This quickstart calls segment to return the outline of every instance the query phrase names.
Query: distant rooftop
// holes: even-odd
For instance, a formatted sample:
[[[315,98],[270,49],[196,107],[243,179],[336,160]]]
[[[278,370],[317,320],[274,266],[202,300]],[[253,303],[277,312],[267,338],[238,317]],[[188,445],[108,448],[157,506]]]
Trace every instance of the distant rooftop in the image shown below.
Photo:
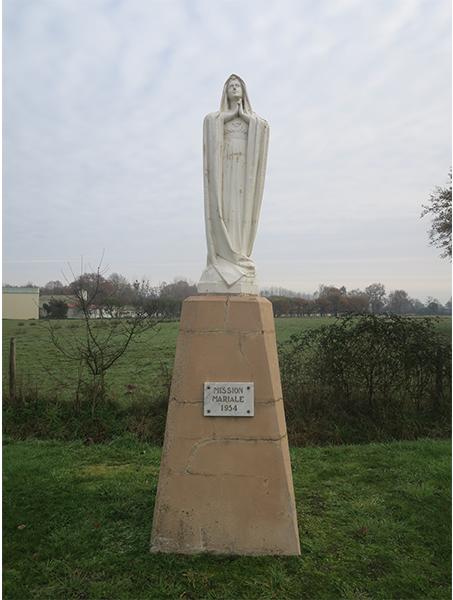
[[[28,287],[24,288],[2,287],[2,293],[13,294],[21,294],[19,293],[28,294],[39,294],[39,288],[34,288]]]

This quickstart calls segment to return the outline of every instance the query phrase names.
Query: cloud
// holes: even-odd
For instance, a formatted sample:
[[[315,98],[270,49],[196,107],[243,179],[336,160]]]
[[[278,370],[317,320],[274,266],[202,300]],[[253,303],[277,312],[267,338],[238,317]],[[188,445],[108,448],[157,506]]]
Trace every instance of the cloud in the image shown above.
[[[154,281],[170,279],[187,265],[187,275],[196,281],[205,261],[202,179],[201,126],[203,115],[217,109],[224,78],[236,71],[246,80],[254,109],[271,123],[271,138],[268,173],[255,257],[265,281],[275,277],[275,284],[293,281],[296,261],[298,288],[309,291],[304,274],[314,268],[313,248],[322,247],[326,257],[351,253],[340,274],[346,285],[356,277],[355,257],[358,252],[387,265],[400,249],[398,239],[410,239],[410,247],[419,249],[414,263],[382,272],[382,279],[411,271],[428,283],[432,270],[445,282],[443,296],[448,295],[448,268],[427,245],[426,227],[420,227],[418,211],[433,187],[444,182],[450,164],[451,98],[449,3],[445,0],[366,3],[349,0],[324,3],[305,1],[222,1],[200,0],[163,2],[139,0],[97,1],[87,0],[31,3],[5,0],[4,9],[4,259],[30,261],[36,257],[91,256],[93,264],[104,247],[111,267],[131,278],[146,274]],[[15,271],[9,262],[4,277],[46,280],[56,278],[51,265]],[[287,261],[275,272],[267,262],[265,250],[272,243]],[[345,243],[346,236],[356,235],[366,229],[366,239],[358,238],[375,253]],[[420,252],[428,267],[420,273]],[[319,282],[331,271],[319,271]]]

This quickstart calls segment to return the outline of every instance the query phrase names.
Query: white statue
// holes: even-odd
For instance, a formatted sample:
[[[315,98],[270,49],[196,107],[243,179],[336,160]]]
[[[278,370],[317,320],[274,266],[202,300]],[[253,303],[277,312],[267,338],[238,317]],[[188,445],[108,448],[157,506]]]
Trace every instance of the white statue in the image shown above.
[[[258,286],[255,280],[255,264],[250,257],[255,239],[263,192],[268,147],[269,129],[267,122],[252,111],[245,84],[241,78],[232,74],[225,83],[219,111],[207,115],[204,120],[203,143],[204,167],[204,195],[207,248],[207,264],[197,288],[200,293],[233,293],[258,294]]]

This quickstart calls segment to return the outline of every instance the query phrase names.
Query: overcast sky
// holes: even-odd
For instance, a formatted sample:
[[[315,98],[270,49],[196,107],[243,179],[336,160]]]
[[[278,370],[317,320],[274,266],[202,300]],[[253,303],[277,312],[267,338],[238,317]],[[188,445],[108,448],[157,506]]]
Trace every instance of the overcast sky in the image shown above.
[[[106,265],[131,279],[146,277],[154,284],[181,276],[197,282],[206,261],[202,181],[202,121],[205,114],[218,109],[223,82],[234,71],[246,81],[253,109],[270,123],[271,132],[268,166],[261,217],[253,255],[262,286],[279,285],[311,294],[321,283],[356,288],[382,281],[388,290],[402,288],[423,300],[430,294],[445,302],[450,296],[450,266],[428,242],[429,218],[420,219],[421,207],[435,186],[446,184],[451,161],[451,0],[261,0],[253,1],[183,0],[4,0],[3,33],[4,146],[3,161],[3,282],[43,284],[69,274],[68,261],[78,273],[82,254],[86,269],[95,268],[104,248]]]

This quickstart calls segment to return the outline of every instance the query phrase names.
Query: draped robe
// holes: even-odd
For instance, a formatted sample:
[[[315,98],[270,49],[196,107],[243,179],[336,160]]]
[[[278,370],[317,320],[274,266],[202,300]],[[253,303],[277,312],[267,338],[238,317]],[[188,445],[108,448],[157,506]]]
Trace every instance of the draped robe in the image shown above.
[[[249,119],[245,152],[245,172],[242,191],[242,181],[240,204],[238,198],[224,197],[225,193],[238,194],[237,182],[225,185],[224,178],[231,170],[224,174],[225,159],[224,146],[225,142],[224,131],[225,124],[223,114],[228,108],[226,93],[227,81],[221,103],[221,111],[206,115],[204,122],[203,135],[205,220],[207,243],[207,266],[199,283],[213,282],[214,277],[227,288],[232,286],[244,277],[250,282],[254,283],[255,265],[250,257],[255,239],[262,199],[267,157],[269,130],[267,122],[252,112],[244,85],[243,107]],[[234,225],[224,218],[224,211],[232,203],[242,211]],[[241,231],[232,231],[232,227],[241,227]]]

